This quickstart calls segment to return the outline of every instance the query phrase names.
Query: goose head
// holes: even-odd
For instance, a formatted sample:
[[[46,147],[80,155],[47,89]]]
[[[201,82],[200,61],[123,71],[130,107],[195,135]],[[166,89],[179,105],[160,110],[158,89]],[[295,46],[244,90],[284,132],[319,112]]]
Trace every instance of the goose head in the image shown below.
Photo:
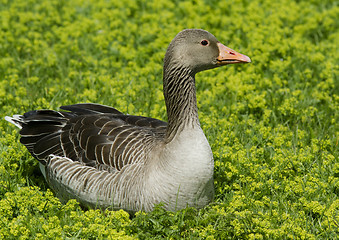
[[[164,62],[165,69],[171,65],[183,67],[190,70],[194,74],[201,71],[229,64],[240,63],[247,63],[252,62],[248,56],[239,53],[230,48],[227,47],[219,42],[214,35],[204,30],[198,29],[186,29],[177,34],[168,47],[165,57]]]
[[[200,126],[198,115],[198,110],[196,101],[195,84],[195,74],[201,71],[229,64],[240,63],[247,63],[251,62],[250,58],[227,47],[222,44],[210,33],[204,30],[196,29],[187,29],[178,33],[174,39],[170,43],[164,58],[163,84],[164,94],[166,104],[168,120],[168,125],[166,133],[166,142],[170,142],[174,137],[178,133],[187,126]]]

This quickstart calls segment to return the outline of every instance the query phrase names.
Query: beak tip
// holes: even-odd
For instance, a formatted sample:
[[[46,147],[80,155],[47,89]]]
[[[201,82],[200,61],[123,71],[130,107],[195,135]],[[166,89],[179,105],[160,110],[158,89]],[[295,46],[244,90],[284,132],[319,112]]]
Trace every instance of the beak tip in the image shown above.
[[[251,59],[247,56],[246,57],[246,63],[251,63]]]

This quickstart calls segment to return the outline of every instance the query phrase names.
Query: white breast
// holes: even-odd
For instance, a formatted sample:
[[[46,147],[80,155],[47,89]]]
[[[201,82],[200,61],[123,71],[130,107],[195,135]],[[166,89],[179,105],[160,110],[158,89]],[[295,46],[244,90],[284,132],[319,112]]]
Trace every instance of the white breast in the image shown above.
[[[165,145],[159,155],[157,167],[153,167],[151,172],[149,172],[149,183],[151,194],[147,195],[157,195],[159,200],[167,205],[169,210],[175,210],[189,206],[202,207],[209,203],[214,198],[213,177],[213,169],[214,165],[212,151],[204,134],[200,127],[196,127],[192,129],[185,129],[179,134],[169,143]]]

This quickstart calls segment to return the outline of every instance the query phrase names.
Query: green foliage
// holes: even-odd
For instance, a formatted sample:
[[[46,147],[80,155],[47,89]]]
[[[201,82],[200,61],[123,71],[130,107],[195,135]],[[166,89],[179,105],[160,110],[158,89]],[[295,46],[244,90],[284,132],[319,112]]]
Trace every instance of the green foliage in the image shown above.
[[[114,212],[110,211],[101,212],[98,210],[89,210],[84,212],[80,208],[78,203],[74,200],[69,201],[66,205],[62,205],[58,199],[54,197],[50,190],[42,192],[37,187],[23,187],[14,192],[7,192],[2,200],[0,200],[0,214],[1,220],[0,225],[2,230],[0,233],[0,239],[60,239],[71,238],[94,239],[100,238],[101,239],[134,239],[125,235],[124,231],[119,231],[129,224],[130,220],[128,214],[122,210]]]
[[[158,0],[154,1],[56,0],[0,0],[0,7],[0,214],[0,239],[116,239],[120,238],[221,239],[336,239],[339,233],[339,81],[338,77],[339,47],[339,5],[334,0],[226,1],[172,1]],[[252,58],[252,64],[230,66],[201,73],[197,77],[197,97],[201,124],[211,145],[215,160],[215,182],[216,198],[214,203],[201,210],[189,208],[176,212],[167,212],[159,206],[151,213],[139,213],[130,220],[124,211],[82,210],[74,200],[62,205],[51,193],[39,172],[38,164],[19,142],[18,130],[3,120],[4,116],[42,108],[56,109],[60,106],[82,102],[94,102],[109,105],[129,114],[144,115],[166,120],[166,111],[162,93],[162,60],[170,40],[183,28],[200,28],[210,31],[224,44]]]

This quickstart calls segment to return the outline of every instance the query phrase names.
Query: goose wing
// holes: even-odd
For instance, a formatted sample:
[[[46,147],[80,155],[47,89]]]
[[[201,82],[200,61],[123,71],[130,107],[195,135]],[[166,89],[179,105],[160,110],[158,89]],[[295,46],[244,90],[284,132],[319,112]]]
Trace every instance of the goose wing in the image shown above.
[[[50,155],[54,155],[67,158],[101,170],[106,170],[110,172],[120,171],[124,166],[142,161],[147,153],[152,147],[156,141],[161,141],[164,137],[167,123],[156,119],[138,116],[126,115],[111,107],[95,104],[76,104],[61,107],[61,109],[68,111],[38,110],[28,112],[21,116],[15,116],[10,120],[14,123],[21,126],[21,141],[36,159],[37,158],[41,163],[46,164]]]

